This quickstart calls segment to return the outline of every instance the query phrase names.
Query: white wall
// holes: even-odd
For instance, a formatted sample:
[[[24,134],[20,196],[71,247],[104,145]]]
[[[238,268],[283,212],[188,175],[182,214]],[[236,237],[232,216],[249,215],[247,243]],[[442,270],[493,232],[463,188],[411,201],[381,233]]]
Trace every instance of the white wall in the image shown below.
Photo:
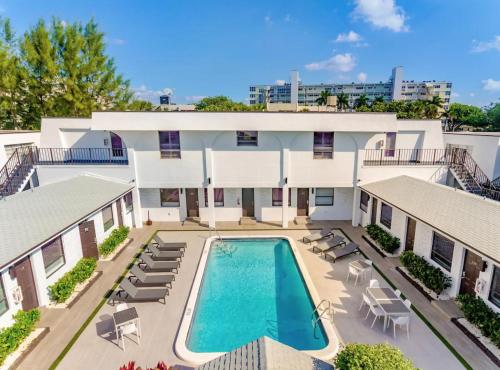
[[[309,197],[309,215],[312,220],[350,220],[352,217],[353,192],[353,188],[334,188],[334,202],[333,206],[315,206],[315,192],[312,191],[316,189],[311,187]]]
[[[31,132],[11,133],[4,132],[0,132],[0,169],[8,159],[7,154],[5,150],[5,145],[26,144],[30,144],[32,143],[36,146],[38,146],[40,142],[40,132],[36,131]]]

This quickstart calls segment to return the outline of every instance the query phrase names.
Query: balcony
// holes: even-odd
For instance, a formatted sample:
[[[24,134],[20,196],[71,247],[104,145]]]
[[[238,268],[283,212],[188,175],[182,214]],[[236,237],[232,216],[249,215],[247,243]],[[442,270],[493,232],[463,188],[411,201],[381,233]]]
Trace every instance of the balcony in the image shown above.
[[[32,153],[33,163],[37,165],[86,165],[90,164],[95,165],[128,165],[128,154],[126,148],[34,148]]]
[[[457,161],[457,153],[452,149],[366,149],[363,164],[366,166],[424,166],[449,165]]]

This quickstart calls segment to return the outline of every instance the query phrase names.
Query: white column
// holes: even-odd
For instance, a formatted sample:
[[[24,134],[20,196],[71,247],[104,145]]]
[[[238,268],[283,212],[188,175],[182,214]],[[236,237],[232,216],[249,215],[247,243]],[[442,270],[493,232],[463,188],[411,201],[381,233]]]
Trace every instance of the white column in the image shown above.
[[[131,149],[127,149],[128,151],[129,164],[133,169],[134,178],[135,182],[135,187],[132,191],[133,209],[133,221],[134,227],[139,228],[143,228],[142,207],[140,198],[139,185],[140,187],[137,165],[137,160],[135,150]]]
[[[288,228],[288,193],[289,185],[288,187],[289,165],[289,148],[283,147],[281,152],[282,154],[282,228]]]
[[[356,227],[359,225],[360,219],[360,209],[359,207],[361,190],[357,187],[354,187],[353,190],[354,191],[352,209],[352,226]]]
[[[215,223],[215,217],[214,194],[214,186],[213,171],[212,156],[212,152],[211,148],[205,147],[205,162],[206,176],[205,183],[207,188],[208,202],[208,215],[209,227],[215,228],[216,224]]]
[[[287,229],[288,225],[288,190],[289,188],[287,184],[284,184],[282,188],[282,227]]]

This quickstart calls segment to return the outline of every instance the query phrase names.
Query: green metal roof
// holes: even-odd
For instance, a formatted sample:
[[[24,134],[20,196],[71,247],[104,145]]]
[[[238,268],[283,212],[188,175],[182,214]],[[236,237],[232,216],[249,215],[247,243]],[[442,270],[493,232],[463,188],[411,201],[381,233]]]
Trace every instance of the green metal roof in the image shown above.
[[[133,188],[133,184],[120,183],[86,175],[82,175],[71,179],[38,187],[6,197],[0,200],[0,266],[4,266],[32,249],[49,240],[54,236],[91,214]]]

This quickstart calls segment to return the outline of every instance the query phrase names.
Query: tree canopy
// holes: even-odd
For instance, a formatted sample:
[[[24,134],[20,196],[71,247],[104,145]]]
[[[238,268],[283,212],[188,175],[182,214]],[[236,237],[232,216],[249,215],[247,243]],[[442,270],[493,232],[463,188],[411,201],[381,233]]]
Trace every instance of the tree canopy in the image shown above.
[[[201,111],[223,112],[238,111],[261,111],[266,110],[264,106],[260,104],[250,106],[245,104],[241,102],[236,102],[232,100],[226,96],[215,96],[211,97],[206,97],[200,100],[196,105],[196,110]]]
[[[67,24],[54,17],[49,25],[41,19],[20,37],[16,37],[8,19],[0,19],[0,129],[35,129],[40,127],[41,118],[45,116],[62,116],[89,117],[92,111],[101,110],[118,110],[127,109],[133,95],[127,80],[117,72],[114,60],[107,55],[104,34],[93,19],[84,25],[79,22]]]

